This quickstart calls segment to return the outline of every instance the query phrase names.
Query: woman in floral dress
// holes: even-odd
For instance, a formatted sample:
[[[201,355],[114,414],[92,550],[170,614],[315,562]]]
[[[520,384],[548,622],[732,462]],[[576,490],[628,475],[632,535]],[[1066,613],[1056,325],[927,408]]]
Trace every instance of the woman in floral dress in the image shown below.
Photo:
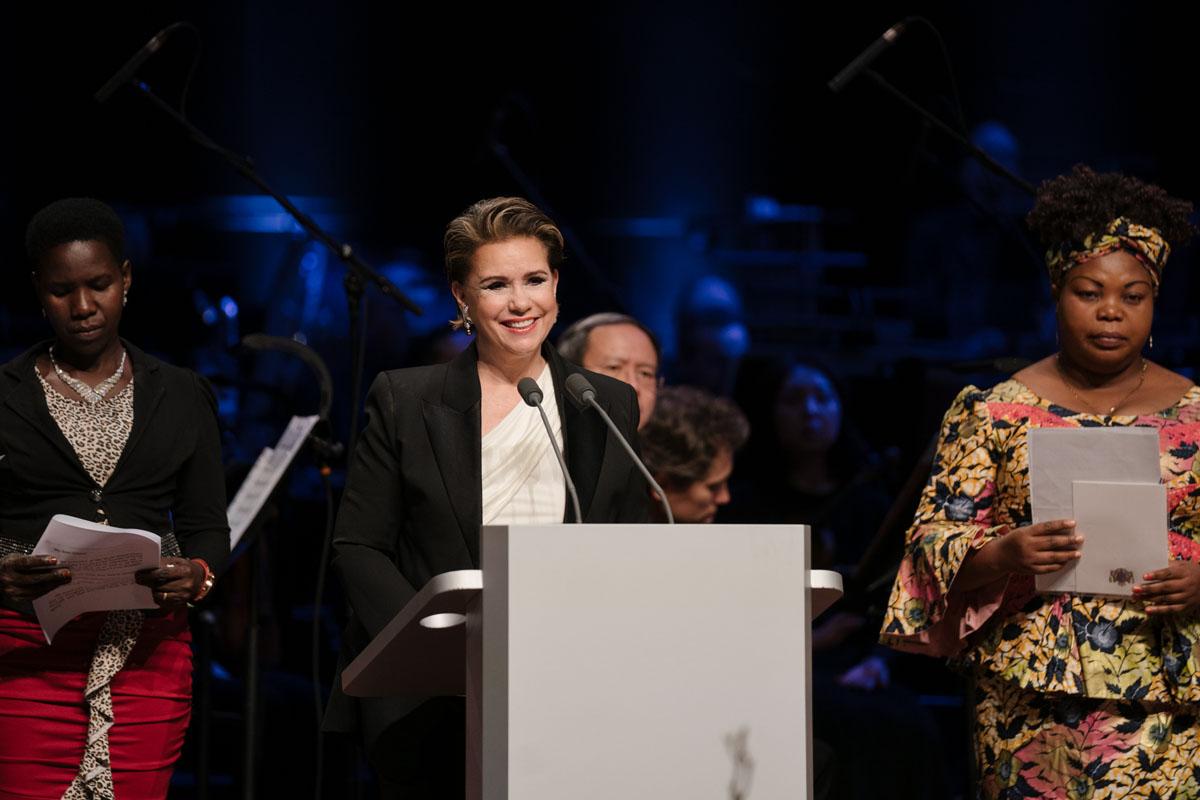
[[[973,677],[980,796],[988,798],[1200,798],[1200,504],[1200,386],[1149,361],[1154,303],[1170,248],[1191,236],[1191,205],[1132,178],[1080,168],[1043,184],[1027,222],[1048,248],[1047,261],[1057,314],[1059,351],[986,391],[969,385],[958,395],[944,419],[931,476],[921,499],[884,620],[881,640],[894,647],[952,659]],[[1152,427],[1159,430],[1162,481],[1167,487],[1170,531],[1162,569],[1142,575],[1131,600],[1036,592],[1034,576],[1063,569],[1089,545],[1070,519],[1031,525],[1027,433],[1035,427]]]

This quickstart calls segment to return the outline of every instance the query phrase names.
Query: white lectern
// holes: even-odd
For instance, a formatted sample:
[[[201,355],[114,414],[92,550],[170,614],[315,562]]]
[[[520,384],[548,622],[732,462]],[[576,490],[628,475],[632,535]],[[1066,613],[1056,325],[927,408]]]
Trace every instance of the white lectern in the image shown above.
[[[357,696],[466,694],[467,704],[467,797],[471,800],[613,800],[803,798],[811,795],[810,621],[842,593],[838,574],[808,570],[808,526],[658,525],[487,526],[481,532],[482,570],[445,573],[432,579],[343,672],[343,690]]]

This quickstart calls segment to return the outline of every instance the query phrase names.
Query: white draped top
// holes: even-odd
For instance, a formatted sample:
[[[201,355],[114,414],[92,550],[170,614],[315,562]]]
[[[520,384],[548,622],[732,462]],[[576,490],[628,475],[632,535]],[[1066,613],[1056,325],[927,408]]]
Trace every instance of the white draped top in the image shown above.
[[[551,524],[563,522],[566,497],[565,481],[537,409],[520,401],[498,425],[482,437],[482,521],[484,525],[523,524]],[[560,449],[563,443],[562,428],[549,364],[536,381],[544,394],[542,404]]]

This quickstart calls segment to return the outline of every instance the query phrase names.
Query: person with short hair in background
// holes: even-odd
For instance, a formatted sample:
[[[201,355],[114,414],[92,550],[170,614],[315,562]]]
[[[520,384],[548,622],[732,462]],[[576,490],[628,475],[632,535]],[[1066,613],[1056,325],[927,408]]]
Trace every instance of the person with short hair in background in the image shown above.
[[[558,351],[563,358],[592,371],[620,379],[633,386],[638,396],[640,424],[643,428],[652,415],[661,383],[661,348],[652,331],[633,317],[615,312],[601,312],[578,320],[566,330],[558,340]]]

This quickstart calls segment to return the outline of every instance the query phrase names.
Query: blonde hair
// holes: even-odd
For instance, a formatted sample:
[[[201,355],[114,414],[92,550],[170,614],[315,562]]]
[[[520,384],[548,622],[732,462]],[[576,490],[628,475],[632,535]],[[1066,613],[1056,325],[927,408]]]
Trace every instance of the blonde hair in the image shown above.
[[[546,214],[527,200],[517,197],[496,197],[476,202],[447,224],[444,239],[444,251],[446,275],[449,283],[464,283],[470,272],[472,258],[480,246],[521,237],[532,237],[542,243],[547,252],[548,262],[552,270],[557,271],[564,260],[564,239],[560,230]],[[462,327],[463,322],[460,309],[458,317],[451,322],[455,329]]]

